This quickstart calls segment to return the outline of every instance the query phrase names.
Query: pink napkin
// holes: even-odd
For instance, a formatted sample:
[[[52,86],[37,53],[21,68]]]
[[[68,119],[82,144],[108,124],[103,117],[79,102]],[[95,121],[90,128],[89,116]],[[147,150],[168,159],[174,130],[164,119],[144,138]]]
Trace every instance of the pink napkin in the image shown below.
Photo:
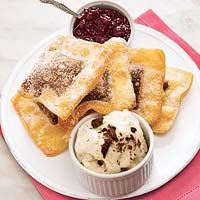
[[[200,152],[199,152],[193,160],[183,171],[164,186],[154,191],[142,196],[131,199],[144,200],[188,200],[195,199],[195,200],[200,198]],[[168,27],[152,10],[149,10],[143,14],[136,19],[135,22],[152,28],[166,35],[177,43],[181,47],[182,47],[196,64],[200,67],[200,55],[186,42]],[[57,193],[49,189],[38,182],[31,177],[30,178],[33,183],[40,193],[44,200],[71,200],[75,198],[68,197]],[[1,136],[1,130],[0,133]]]

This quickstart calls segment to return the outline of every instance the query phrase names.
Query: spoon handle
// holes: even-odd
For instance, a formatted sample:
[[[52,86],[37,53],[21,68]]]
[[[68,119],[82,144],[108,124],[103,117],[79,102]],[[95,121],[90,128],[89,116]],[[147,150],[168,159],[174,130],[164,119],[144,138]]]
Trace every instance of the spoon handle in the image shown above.
[[[81,17],[76,13],[63,4],[58,2],[54,0],[40,0],[40,2],[50,4],[65,12],[74,16],[77,18]]]

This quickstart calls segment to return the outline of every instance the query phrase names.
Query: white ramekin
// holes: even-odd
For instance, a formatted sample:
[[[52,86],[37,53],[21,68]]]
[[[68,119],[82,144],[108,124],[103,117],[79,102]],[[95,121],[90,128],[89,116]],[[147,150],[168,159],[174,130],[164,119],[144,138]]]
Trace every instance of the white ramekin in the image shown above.
[[[97,1],[91,2],[87,4],[84,5],[76,11],[78,14],[83,12],[84,8],[88,8],[94,6],[110,8],[117,11],[127,18],[129,22],[131,28],[131,32],[128,42],[127,40],[128,45],[130,45],[133,39],[135,31],[135,28],[133,19],[130,13],[124,8],[120,5],[113,2],[104,0],[105,1]],[[69,32],[69,33],[73,35],[73,29],[76,18],[74,17],[73,16],[70,23]]]
[[[89,190],[94,193],[108,197],[115,197],[127,194],[136,190],[144,184],[151,174],[153,158],[153,152],[154,138],[152,130],[148,124],[143,118],[138,115],[134,113],[133,114],[139,121],[145,136],[148,146],[148,152],[144,159],[135,167],[127,171],[114,174],[103,174],[92,171],[83,166],[78,160],[76,156],[74,148],[77,134],[79,127],[84,123],[92,118],[96,118],[103,115],[96,113],[94,113],[87,116],[80,121],[74,128],[71,134],[69,142],[69,152],[73,163],[74,169],[81,183]]]

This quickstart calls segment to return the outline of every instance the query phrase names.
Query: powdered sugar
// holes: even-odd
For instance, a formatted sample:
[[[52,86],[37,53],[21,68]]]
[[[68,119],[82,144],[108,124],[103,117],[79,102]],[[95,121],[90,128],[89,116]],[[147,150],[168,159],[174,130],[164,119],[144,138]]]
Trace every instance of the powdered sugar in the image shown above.
[[[81,71],[83,67],[83,62],[79,60],[74,59],[70,57],[61,51],[53,51],[55,52],[46,51],[40,58],[36,64],[36,65],[33,71],[30,76],[28,76],[24,82],[23,81],[22,87],[25,92],[31,93],[36,97],[40,96],[42,92],[42,90],[47,88],[50,89],[54,90],[58,95],[65,91],[68,86],[71,85],[74,79]]]

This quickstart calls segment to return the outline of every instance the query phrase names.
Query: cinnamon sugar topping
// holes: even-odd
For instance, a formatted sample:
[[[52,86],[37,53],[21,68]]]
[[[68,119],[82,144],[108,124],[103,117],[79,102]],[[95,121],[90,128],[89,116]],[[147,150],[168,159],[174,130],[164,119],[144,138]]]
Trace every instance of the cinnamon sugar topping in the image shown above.
[[[30,93],[37,97],[41,95],[43,89],[47,88],[52,89],[59,95],[63,93],[69,85],[71,85],[74,79],[81,71],[83,67],[83,63],[79,60],[76,60],[70,57],[59,51],[54,51],[56,52],[47,52],[40,57],[39,61],[30,76],[28,76],[22,85],[22,89],[23,89],[25,93]]]

